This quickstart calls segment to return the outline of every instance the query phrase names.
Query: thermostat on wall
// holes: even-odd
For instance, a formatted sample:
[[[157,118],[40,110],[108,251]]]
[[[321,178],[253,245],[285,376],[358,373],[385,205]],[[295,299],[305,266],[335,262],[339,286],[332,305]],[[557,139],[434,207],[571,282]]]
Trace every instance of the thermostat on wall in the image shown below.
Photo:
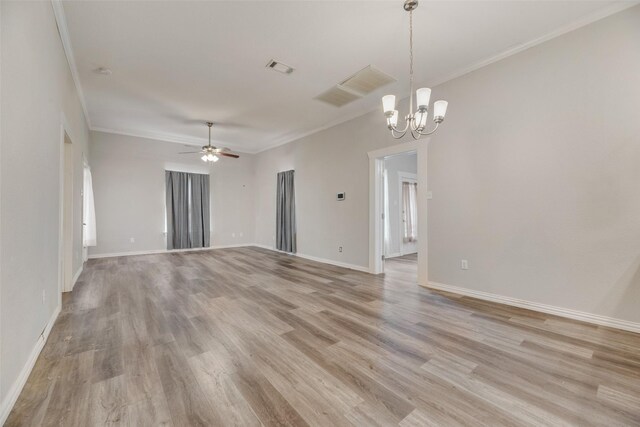
[[[340,201],[344,201],[346,196],[346,193],[342,192],[341,193],[337,193],[337,200]]]

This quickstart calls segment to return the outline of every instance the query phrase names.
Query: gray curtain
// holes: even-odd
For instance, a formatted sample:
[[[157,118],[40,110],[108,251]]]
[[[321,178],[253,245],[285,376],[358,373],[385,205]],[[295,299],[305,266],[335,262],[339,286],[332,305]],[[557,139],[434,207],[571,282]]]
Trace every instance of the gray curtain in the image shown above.
[[[210,235],[209,180],[209,175],[199,174],[189,174],[191,191],[191,226],[190,243],[192,248],[205,247],[209,246]]]
[[[277,214],[276,237],[276,245],[277,249],[291,253],[296,253],[296,228],[295,205],[294,170],[277,173],[277,200],[276,204]]]
[[[167,235],[167,249],[179,249],[205,247],[209,246],[210,227],[209,214],[209,176],[205,175],[171,171],[165,171],[166,191]]]

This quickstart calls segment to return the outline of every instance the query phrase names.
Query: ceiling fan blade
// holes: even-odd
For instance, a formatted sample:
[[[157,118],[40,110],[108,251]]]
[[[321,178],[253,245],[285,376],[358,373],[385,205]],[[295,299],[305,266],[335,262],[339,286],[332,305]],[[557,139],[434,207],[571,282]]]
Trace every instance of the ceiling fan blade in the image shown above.
[[[219,152],[218,154],[223,156],[235,158],[239,158],[240,156],[235,154],[224,152]]]
[[[202,151],[199,151],[195,152],[180,152],[177,154],[200,154],[204,152]]]

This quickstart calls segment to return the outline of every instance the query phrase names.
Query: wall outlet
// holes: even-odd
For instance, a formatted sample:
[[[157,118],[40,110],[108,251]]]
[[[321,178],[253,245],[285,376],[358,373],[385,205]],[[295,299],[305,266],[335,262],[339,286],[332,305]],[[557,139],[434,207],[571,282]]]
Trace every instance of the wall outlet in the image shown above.
[[[461,269],[464,270],[468,270],[468,260],[464,259],[462,260],[461,261]]]
[[[42,304],[44,305],[46,301],[46,290],[43,289],[42,294]]]
[[[243,235],[243,232],[240,232],[239,234],[239,238],[240,236],[242,239]]]
[[[343,251],[343,247],[341,246],[339,246],[338,250],[341,254]]]
[[[135,238],[133,237],[130,238],[130,243],[135,243]]]
[[[427,194],[427,199],[430,200],[434,197],[433,196],[432,191],[428,191]]]
[[[236,235],[235,232],[232,232],[232,238],[235,238]]]

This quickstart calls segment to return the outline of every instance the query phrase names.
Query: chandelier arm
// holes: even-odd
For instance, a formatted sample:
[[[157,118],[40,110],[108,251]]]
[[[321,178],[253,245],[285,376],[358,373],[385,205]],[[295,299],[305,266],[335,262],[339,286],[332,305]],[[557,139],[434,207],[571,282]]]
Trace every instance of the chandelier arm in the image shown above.
[[[399,139],[403,138],[407,131],[406,130],[401,132],[392,129],[391,132],[392,137],[395,139]],[[397,135],[396,133],[397,132]]]
[[[435,127],[430,131],[424,132],[420,132],[419,131],[420,135],[427,136],[433,134],[438,128],[440,123],[436,123]]]
[[[414,139],[415,140],[419,140],[422,135],[418,130],[413,130],[412,128],[411,133],[411,134]]]
[[[406,133],[409,127],[409,120],[407,120],[407,123],[405,127],[401,130],[395,126],[390,124],[388,121],[388,128],[396,132],[401,133]]]

